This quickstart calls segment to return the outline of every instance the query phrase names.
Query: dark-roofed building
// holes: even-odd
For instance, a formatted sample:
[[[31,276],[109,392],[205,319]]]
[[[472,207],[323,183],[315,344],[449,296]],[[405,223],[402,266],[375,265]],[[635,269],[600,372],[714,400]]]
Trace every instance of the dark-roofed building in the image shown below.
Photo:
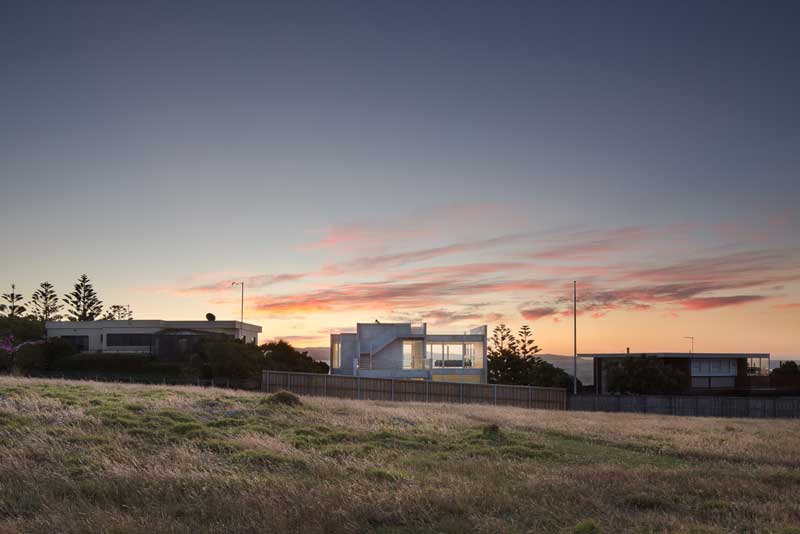
[[[769,390],[769,354],[757,353],[657,353],[623,353],[581,354],[580,357],[593,357],[593,363],[595,391],[599,394],[608,394],[607,372],[610,364],[629,358],[647,358],[659,360],[684,372],[688,378],[685,394],[714,393],[742,393]]]

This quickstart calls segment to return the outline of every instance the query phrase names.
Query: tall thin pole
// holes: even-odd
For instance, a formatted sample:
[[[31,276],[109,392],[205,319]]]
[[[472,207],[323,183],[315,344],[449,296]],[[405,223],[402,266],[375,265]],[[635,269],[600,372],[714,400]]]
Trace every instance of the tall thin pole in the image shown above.
[[[243,280],[239,282],[232,282],[232,287],[237,285],[241,286],[241,299],[240,318],[240,322],[242,325],[240,325],[241,330],[240,331],[240,336],[243,330],[243,318],[244,298],[244,288],[245,284]]]
[[[574,350],[573,373],[573,394],[577,396],[577,291],[576,280],[573,283],[573,306],[574,328]]]

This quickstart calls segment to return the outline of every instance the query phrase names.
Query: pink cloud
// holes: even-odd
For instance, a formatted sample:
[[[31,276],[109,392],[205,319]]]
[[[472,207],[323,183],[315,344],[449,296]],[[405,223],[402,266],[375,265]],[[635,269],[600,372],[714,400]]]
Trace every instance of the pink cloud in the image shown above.
[[[523,318],[529,321],[535,321],[542,318],[555,315],[559,313],[555,308],[551,307],[541,307],[539,308],[524,309],[520,311]]]
[[[256,275],[241,277],[236,277],[205,284],[184,288],[180,288],[173,290],[179,294],[204,294],[215,293],[223,291],[230,291],[234,282],[244,282],[246,289],[258,289],[277,284],[301,279],[307,276],[305,273],[285,273],[274,275],[270,274]]]
[[[681,306],[687,309],[694,310],[704,310],[716,308],[742,305],[765,300],[767,297],[759,295],[735,295],[737,296],[715,297],[707,297],[690,299],[680,302]]]

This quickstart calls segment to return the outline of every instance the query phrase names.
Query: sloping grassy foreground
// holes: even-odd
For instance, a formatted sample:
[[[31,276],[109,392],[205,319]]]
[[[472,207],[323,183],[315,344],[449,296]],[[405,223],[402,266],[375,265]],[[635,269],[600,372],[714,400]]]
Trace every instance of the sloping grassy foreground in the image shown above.
[[[633,415],[550,412],[483,406],[396,404],[302,398],[300,407],[268,402],[262,394],[184,387],[137,386],[0,378],[0,532],[325,532],[784,532],[800,533],[800,421],[724,420]]]

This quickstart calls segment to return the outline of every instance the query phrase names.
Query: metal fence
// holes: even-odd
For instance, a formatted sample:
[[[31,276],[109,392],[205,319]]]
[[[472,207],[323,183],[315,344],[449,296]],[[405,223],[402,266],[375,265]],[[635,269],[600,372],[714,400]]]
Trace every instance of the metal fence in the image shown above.
[[[621,412],[692,416],[754,418],[800,418],[800,397],[745,397],[723,396],[659,396],[655,395],[625,396],[599,395],[597,396],[570,396],[567,409],[574,411]]]
[[[356,377],[336,375],[264,371],[262,377],[262,392],[274,392],[280,390],[287,390],[300,395],[307,395],[366,400],[380,400],[404,402],[473,403],[543,409],[565,410],[567,406],[566,390],[562,388],[545,388],[522,386],[444,382]]]
[[[257,379],[233,379],[225,378],[207,379],[176,377],[141,376],[121,374],[97,374],[73,372],[42,372],[26,375],[31,378],[64,379],[66,380],[140,384],[148,385],[191,386],[250,390],[258,390],[260,386]]]

